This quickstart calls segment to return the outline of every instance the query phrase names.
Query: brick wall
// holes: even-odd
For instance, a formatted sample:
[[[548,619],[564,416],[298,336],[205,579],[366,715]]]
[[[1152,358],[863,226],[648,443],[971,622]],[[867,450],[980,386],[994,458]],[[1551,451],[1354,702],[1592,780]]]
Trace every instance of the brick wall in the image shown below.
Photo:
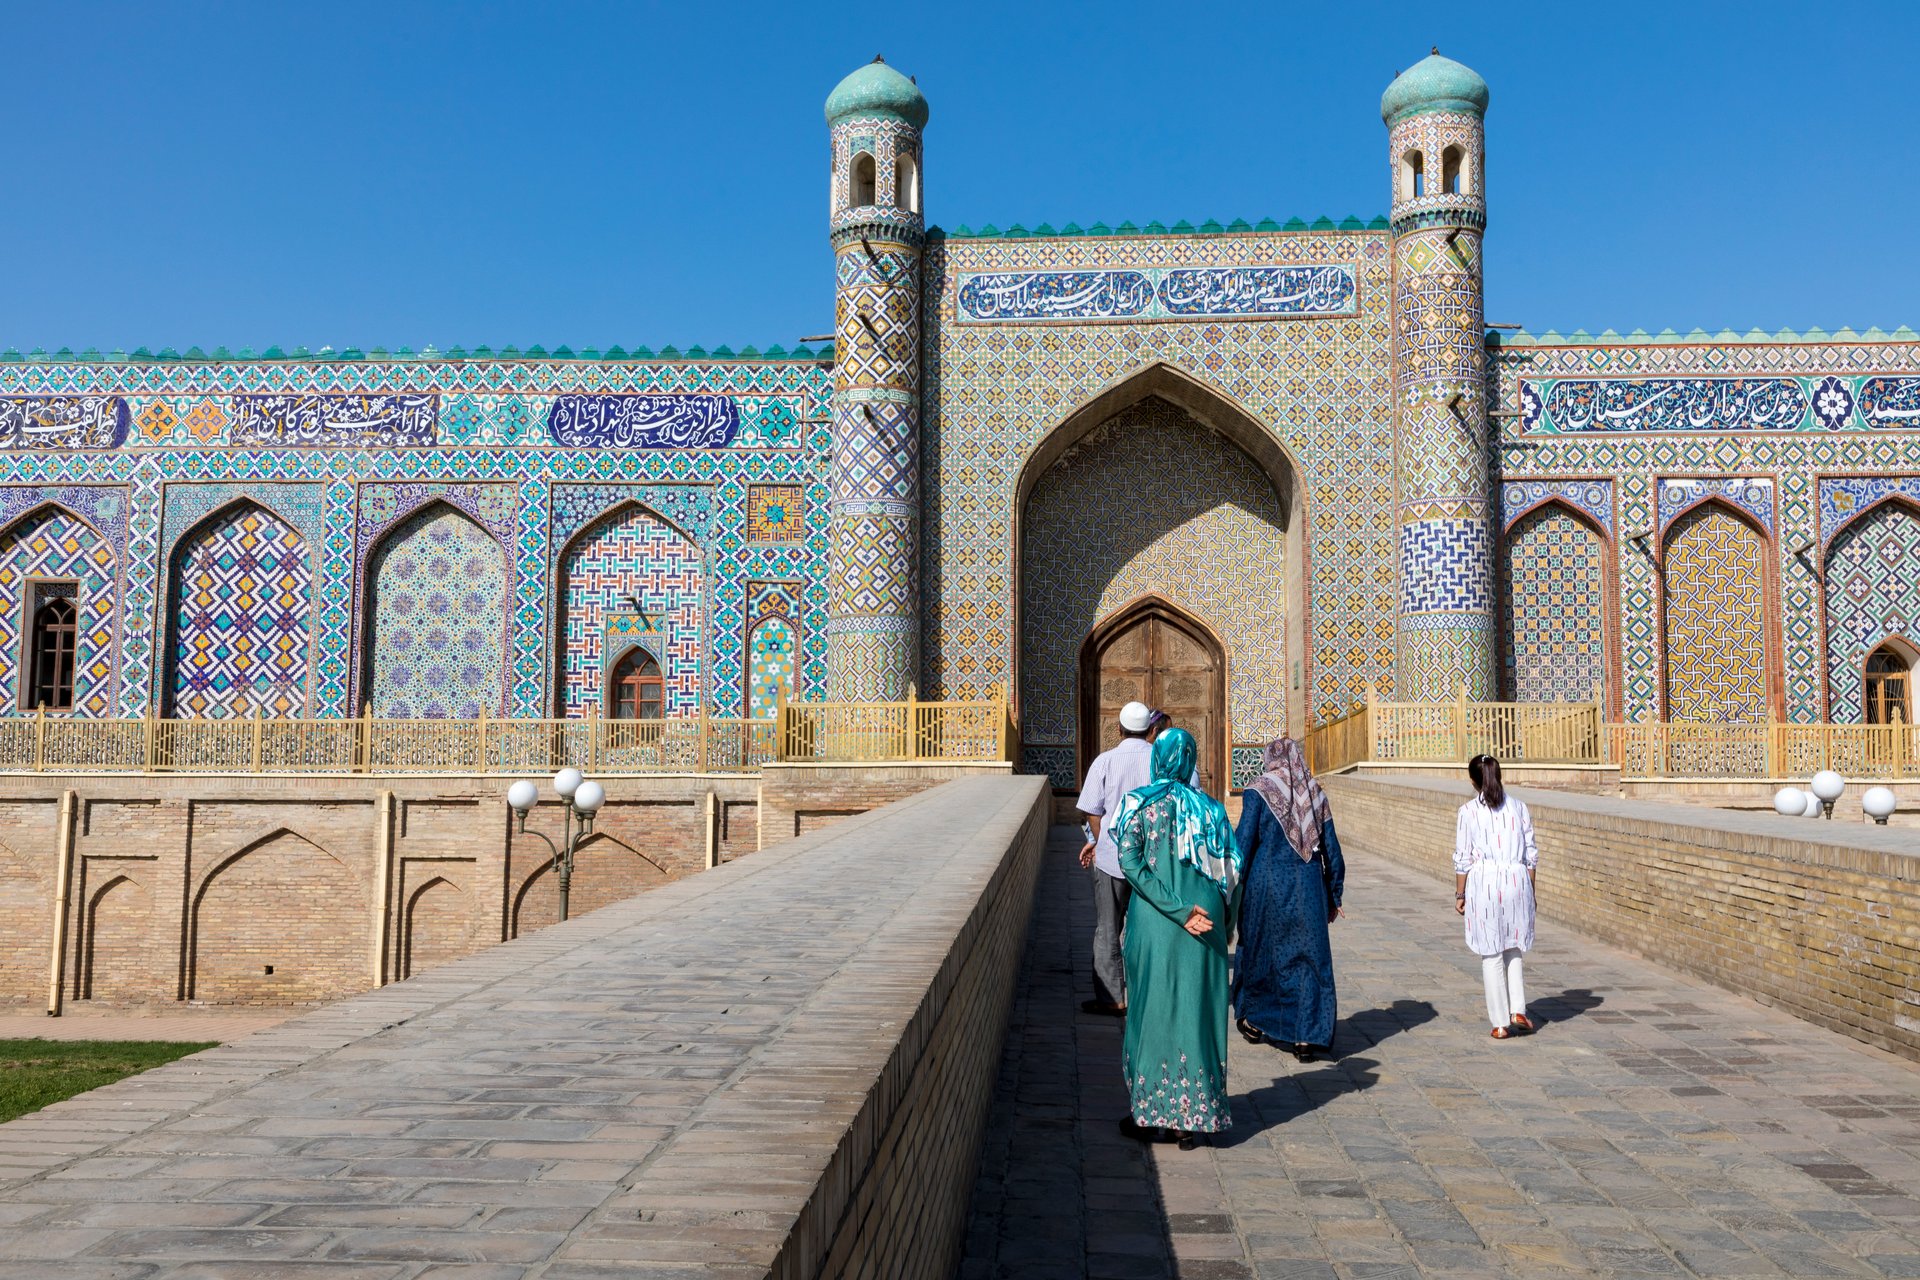
[[[46,1001],[51,962],[61,792],[76,793],[62,999],[133,1005],[189,1000],[217,1004],[294,1004],[326,1001],[429,969],[559,918],[550,851],[534,832],[562,839],[558,798],[537,808],[524,835],[515,833],[504,800],[504,778],[0,776],[0,1005],[31,1006]],[[758,846],[757,778],[687,775],[605,779],[610,798],[577,859],[569,909],[580,914],[704,868],[706,796],[717,796],[723,860]]]
[[[867,811],[958,778],[1011,774],[1011,766],[1004,763],[902,764],[797,764],[770,764],[763,768],[759,801],[759,822],[765,845],[817,831],[845,817]]]
[[[1713,810],[1675,804],[1527,790],[1515,790],[1532,811],[1541,858],[1537,881],[1541,916],[1911,1059],[1920,1056],[1920,841],[1900,829]],[[1325,779],[1342,842],[1450,882],[1455,812],[1471,793],[1464,783],[1381,779],[1349,775]],[[1444,904],[1451,890],[1437,885],[1436,904]]]

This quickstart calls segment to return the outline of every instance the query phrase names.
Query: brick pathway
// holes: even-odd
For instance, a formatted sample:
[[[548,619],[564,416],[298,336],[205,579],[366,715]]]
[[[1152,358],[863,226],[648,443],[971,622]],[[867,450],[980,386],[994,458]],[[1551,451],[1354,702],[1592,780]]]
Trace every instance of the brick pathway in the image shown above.
[[[1538,1037],[1502,1043],[1487,1038],[1477,959],[1465,950],[1446,886],[1366,856],[1349,859],[1349,917],[1334,927],[1342,1012],[1335,1060],[1309,1064],[1232,1039],[1230,1071],[1235,1127],[1220,1146],[1184,1153],[1120,1139],[1119,1023],[1078,1014],[1089,983],[1090,893],[1072,857],[1078,835],[1060,828],[1048,853],[970,1231],[963,1277],[1189,1277],[1193,1280],[1545,1276],[1920,1276],[1920,1069],[1833,1034],[1545,924],[1527,970],[1531,1010],[1548,1021]]]

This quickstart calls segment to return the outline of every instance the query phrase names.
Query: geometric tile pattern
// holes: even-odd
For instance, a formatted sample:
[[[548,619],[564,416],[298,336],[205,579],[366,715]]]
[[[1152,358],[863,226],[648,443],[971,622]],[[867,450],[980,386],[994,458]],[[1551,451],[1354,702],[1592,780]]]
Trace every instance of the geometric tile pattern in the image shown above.
[[[1839,724],[1861,721],[1863,670],[1868,656],[1891,636],[1920,642],[1920,510],[1899,500],[1881,504],[1851,524],[1834,539],[1825,561],[1825,590],[1829,719]]]
[[[1767,718],[1768,646],[1766,607],[1766,555],[1761,533],[1718,501],[1695,507],[1675,524],[1665,543],[1665,619],[1667,718],[1673,721],[1762,721]]]
[[[8,678],[0,681],[0,715],[34,711],[17,700],[30,691],[25,688],[31,657],[24,628],[28,620],[28,586],[34,579],[58,579],[76,582],[76,638],[72,714],[90,719],[114,715],[116,591],[116,559],[113,545],[103,533],[65,507],[45,505],[31,513],[0,538],[0,663]]]
[[[1589,516],[1610,536],[1614,526],[1614,484],[1608,479],[1504,479],[1500,486],[1500,514],[1503,530],[1508,530],[1530,511],[1545,503],[1557,500]]]
[[[248,503],[224,511],[183,540],[174,560],[170,715],[199,718],[227,718],[260,714],[281,719],[305,716],[310,698],[309,670],[312,639],[313,574],[310,548],[300,534],[262,507]]]
[[[1145,595],[1155,595],[1187,612],[1218,636],[1226,652],[1228,709],[1233,741],[1267,741],[1287,731],[1288,669],[1286,535],[1280,501],[1266,472],[1236,446],[1166,400],[1149,397],[1116,413],[1066,450],[1037,481],[1022,516],[1020,682],[1023,741],[1037,747],[1073,745],[1078,739],[1077,677],[1082,642],[1098,623]],[[1166,457],[1179,458],[1179,468],[1167,471]]]
[[[805,515],[804,485],[752,485],[747,488],[747,540],[751,542],[780,543],[799,541],[805,533]]]
[[[665,688],[665,715],[678,716],[697,713],[701,700],[706,601],[705,579],[700,548],[650,509],[630,505],[607,516],[574,539],[565,556],[559,580],[563,612],[559,651],[562,656],[561,716],[573,717],[609,713],[608,686],[612,670],[632,645],[625,637],[611,643],[606,636],[608,618],[637,611],[650,620],[651,634],[639,643],[659,662]]]
[[[1861,517],[1881,503],[1898,498],[1920,508],[1920,476],[1885,475],[1881,476],[1856,476],[1822,477],[1819,482],[1818,507],[1819,543],[1824,549],[1852,521]]]
[[[1586,520],[1555,502],[1534,508],[1508,531],[1502,549],[1503,620],[1503,700],[1530,702],[1587,702],[1608,684],[1606,633],[1607,591],[1606,545],[1600,533]]]
[[[754,627],[749,637],[749,716],[758,719],[772,718],[782,700],[791,700],[793,696],[793,669],[796,637],[792,625],[783,618],[770,616]]]
[[[1774,485],[1770,479],[1742,477],[1715,477],[1704,479],[1660,479],[1657,498],[1658,532],[1664,533],[1678,517],[1699,504],[1713,498],[1725,499],[1752,515],[1770,533],[1774,526]]]
[[[435,500],[397,524],[373,553],[368,569],[372,643],[370,700],[375,717],[433,719],[496,716],[504,712],[505,621],[509,596],[503,546],[465,511]]]

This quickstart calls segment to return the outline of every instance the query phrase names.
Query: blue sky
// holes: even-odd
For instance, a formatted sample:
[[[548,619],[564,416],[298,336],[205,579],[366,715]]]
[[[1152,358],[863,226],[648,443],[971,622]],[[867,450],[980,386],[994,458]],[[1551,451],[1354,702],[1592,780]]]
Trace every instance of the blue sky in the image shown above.
[[[54,4],[0,0],[11,70],[0,98],[11,126],[0,222],[6,264],[0,347],[99,347],[786,344],[831,326],[822,100],[840,77],[877,53],[918,78],[931,103],[925,178],[929,219],[942,225],[1373,215],[1386,211],[1388,173],[1377,101],[1390,76],[1437,44],[1490,81],[1488,318],[1536,329],[1920,326],[1920,267],[1912,246],[1920,152],[1905,121],[1920,6],[1765,4],[1479,6],[1115,3],[1081,7],[976,2],[894,16],[902,6],[427,3]]]

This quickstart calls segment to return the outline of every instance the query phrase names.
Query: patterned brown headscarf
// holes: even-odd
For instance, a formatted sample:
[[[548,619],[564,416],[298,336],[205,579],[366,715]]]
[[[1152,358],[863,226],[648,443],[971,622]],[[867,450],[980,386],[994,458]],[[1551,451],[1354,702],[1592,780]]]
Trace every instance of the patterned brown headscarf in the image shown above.
[[[1290,738],[1281,737],[1269,744],[1264,754],[1262,776],[1254,780],[1248,789],[1257,792],[1266,802],[1298,856],[1304,861],[1311,861],[1318,852],[1322,827],[1331,818],[1327,797],[1308,767],[1300,743]]]

